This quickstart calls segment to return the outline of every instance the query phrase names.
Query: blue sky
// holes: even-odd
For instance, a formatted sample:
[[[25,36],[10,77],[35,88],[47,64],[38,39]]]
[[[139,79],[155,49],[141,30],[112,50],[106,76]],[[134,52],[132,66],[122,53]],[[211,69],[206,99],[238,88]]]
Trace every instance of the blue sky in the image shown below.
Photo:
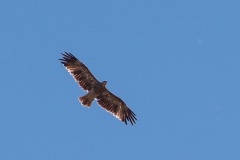
[[[11,1],[1,0],[0,5],[0,43],[1,57],[0,70],[1,74],[0,129],[0,159],[9,160],[21,159],[28,160],[66,160],[85,159],[83,160],[110,159],[120,160],[124,159],[205,160],[240,160],[240,136],[240,72],[240,40],[239,1],[232,0],[228,1],[221,0],[183,1],[174,0],[168,1],[153,0],[113,1],[82,1],[75,0],[65,1],[61,0],[23,1]],[[136,126],[125,125],[94,103],[90,109],[81,106],[76,97],[86,94],[74,81],[67,71],[59,62],[60,52],[69,51],[86,64],[94,75],[101,81],[108,80],[107,88],[123,99],[136,114],[138,119]]]

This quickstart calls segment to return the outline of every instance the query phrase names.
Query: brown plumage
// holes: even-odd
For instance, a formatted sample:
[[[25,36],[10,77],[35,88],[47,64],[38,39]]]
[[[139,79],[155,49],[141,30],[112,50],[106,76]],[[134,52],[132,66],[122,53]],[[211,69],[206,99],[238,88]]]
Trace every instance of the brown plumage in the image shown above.
[[[85,65],[76,58],[70,53],[65,52],[62,59],[59,59],[64,66],[65,66],[68,71],[73,77],[78,84],[86,91],[88,91],[88,92],[85,96],[79,97],[79,101],[85,106],[90,107],[94,99],[96,99],[98,104],[106,110],[111,113],[119,119],[126,124],[129,120],[132,125],[136,123],[136,116],[126,105],[121,99],[109,91],[107,90],[106,85],[107,81],[99,82],[93,75]]]

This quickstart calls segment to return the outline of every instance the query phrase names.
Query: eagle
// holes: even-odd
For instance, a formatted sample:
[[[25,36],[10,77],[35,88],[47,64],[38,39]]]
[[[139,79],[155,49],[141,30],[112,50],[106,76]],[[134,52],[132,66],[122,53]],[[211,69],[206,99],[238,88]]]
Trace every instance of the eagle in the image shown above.
[[[89,108],[94,100],[95,98],[99,105],[107,111],[111,113],[117,118],[123,122],[127,125],[127,121],[129,121],[132,125],[136,124],[137,119],[135,114],[132,110],[128,108],[124,101],[109,91],[106,87],[107,81],[105,81],[99,82],[85,65],[69,52],[65,52],[60,55],[64,56],[60,59],[59,59],[62,64],[64,65],[68,72],[72,75],[75,80],[84,90],[88,92],[87,94],[83,96],[78,98],[81,104]]]

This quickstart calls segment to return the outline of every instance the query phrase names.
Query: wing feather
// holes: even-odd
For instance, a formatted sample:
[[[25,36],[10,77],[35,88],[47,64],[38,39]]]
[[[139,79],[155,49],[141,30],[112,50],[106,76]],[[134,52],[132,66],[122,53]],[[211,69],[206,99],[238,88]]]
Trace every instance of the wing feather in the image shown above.
[[[136,123],[135,121],[137,120],[135,113],[129,109],[123,101],[118,97],[106,89],[101,95],[97,97],[97,101],[99,105],[109,112],[111,113],[127,125],[127,121],[131,121],[130,122],[132,125]]]
[[[81,62],[74,56],[70,53],[66,52],[61,55],[63,55],[62,59],[59,59],[64,66],[65,66],[68,71],[73,77],[75,80],[84,90],[89,91],[95,84],[100,83],[93,75],[85,65]]]

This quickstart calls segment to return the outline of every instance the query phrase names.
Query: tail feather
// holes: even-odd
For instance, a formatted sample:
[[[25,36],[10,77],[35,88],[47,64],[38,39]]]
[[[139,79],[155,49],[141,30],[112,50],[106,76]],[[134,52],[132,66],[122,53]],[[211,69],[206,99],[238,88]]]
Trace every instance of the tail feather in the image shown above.
[[[79,100],[81,104],[85,106],[90,107],[94,99],[95,98],[90,97],[92,96],[86,95],[85,96],[79,97]]]

